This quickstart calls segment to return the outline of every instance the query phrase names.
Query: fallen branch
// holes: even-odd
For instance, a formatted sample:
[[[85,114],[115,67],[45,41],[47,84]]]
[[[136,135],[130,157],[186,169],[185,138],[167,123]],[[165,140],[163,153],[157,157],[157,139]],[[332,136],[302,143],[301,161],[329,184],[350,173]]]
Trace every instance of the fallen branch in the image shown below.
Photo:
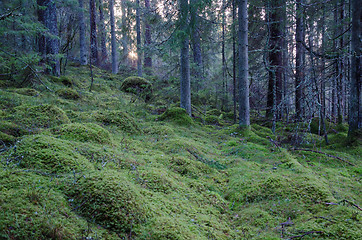
[[[14,9],[9,12],[4,14],[0,16],[0,20],[4,20],[9,17],[14,16],[20,16],[18,14],[14,15],[14,11],[15,11],[21,7],[18,7]]]
[[[307,235],[315,233],[324,233],[321,231],[309,231],[302,234],[303,235],[298,235],[289,237],[289,239],[291,239],[300,238],[300,239]]]
[[[326,155],[328,157],[332,158],[337,159],[346,163],[352,166],[354,166],[356,165],[348,161],[337,156],[332,155],[322,152],[314,150],[308,149],[303,149],[295,148],[292,150],[297,151],[307,151],[316,153]]]
[[[344,202],[349,204],[355,207],[361,211],[362,211],[362,208],[355,204],[345,199],[340,202],[340,203]]]

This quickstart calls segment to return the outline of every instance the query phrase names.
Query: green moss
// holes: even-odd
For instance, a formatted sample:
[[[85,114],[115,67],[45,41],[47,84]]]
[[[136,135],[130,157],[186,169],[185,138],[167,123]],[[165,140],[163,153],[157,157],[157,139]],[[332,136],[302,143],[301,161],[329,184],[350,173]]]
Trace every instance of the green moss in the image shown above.
[[[58,137],[67,140],[73,140],[83,142],[93,142],[103,144],[112,144],[112,139],[110,133],[105,129],[98,125],[93,123],[87,123],[83,124],[77,123],[70,124],[66,124],[56,128],[52,129],[52,133]]]
[[[16,141],[16,138],[14,136],[1,132],[0,133],[0,144],[4,144],[3,143],[7,144],[12,143]]]
[[[219,117],[213,115],[209,115],[205,117],[205,124],[212,125],[221,125],[220,122]]]
[[[206,111],[206,115],[210,115],[218,117],[223,113],[219,110],[217,109],[214,109]]]
[[[192,125],[193,122],[192,119],[187,113],[185,109],[178,107],[174,107],[167,109],[165,112],[158,117],[158,120],[164,121],[167,120],[171,121],[183,126],[188,126]]]
[[[49,76],[49,77],[53,82],[63,84],[64,86],[71,87],[73,84],[71,79],[67,76],[55,77],[57,76]]]
[[[18,89],[14,89],[14,93],[15,92],[22,95],[31,96],[38,96],[39,94],[40,93],[36,90],[31,88],[16,88]]]
[[[165,169],[159,168],[149,168],[146,170],[140,171],[140,179],[145,187],[154,191],[166,193],[169,193],[178,189],[178,185],[176,182],[175,176],[171,176],[173,175]]]
[[[63,89],[60,89],[55,93],[59,94],[57,95],[65,99],[76,100],[80,98],[80,94],[75,90],[71,88],[61,88]]]
[[[61,172],[70,173],[74,170],[81,171],[93,169],[93,165],[88,160],[78,153],[71,142],[44,135],[35,135],[26,137],[17,145],[17,149],[14,153],[15,159],[20,159],[20,166],[24,168],[39,169],[45,170],[51,172]]]
[[[42,105],[35,106],[23,105],[15,108],[15,113],[10,117],[13,121],[31,131],[37,131],[37,128],[44,128],[53,127],[61,124],[70,123],[70,121],[64,111],[53,105],[46,104]]]
[[[170,127],[169,126],[157,125],[153,125],[143,129],[144,133],[151,135],[157,135],[170,136],[174,134],[174,130]]]
[[[120,89],[125,92],[133,93],[139,96],[142,96],[146,98],[146,100],[149,100],[152,92],[151,89],[152,86],[150,82],[144,78],[135,76],[133,76],[126,78],[122,83]]]
[[[108,171],[96,172],[86,175],[75,184],[71,186],[68,193],[70,198],[72,198],[73,206],[80,214],[97,223],[109,229],[119,232],[124,232],[129,233],[130,230],[146,220],[148,215],[147,206],[138,188],[123,175],[116,171],[106,170]]]
[[[94,114],[95,119],[105,125],[114,125],[118,127],[123,131],[132,134],[140,133],[141,132],[140,128],[133,118],[128,113],[121,111],[99,111]]]
[[[4,133],[8,135],[10,135],[17,138],[27,134],[27,131],[18,125],[12,122],[6,121],[0,121],[0,132]]]

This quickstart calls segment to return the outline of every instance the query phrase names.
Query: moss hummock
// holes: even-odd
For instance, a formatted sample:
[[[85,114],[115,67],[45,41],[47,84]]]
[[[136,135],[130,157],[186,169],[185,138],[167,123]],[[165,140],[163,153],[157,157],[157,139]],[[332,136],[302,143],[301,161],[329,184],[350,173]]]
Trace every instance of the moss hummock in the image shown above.
[[[71,88],[63,88],[61,89],[60,89],[55,93],[59,94],[57,95],[65,99],[74,100],[76,100],[80,98],[80,94],[75,90]]]
[[[183,126],[188,126],[192,125],[193,121],[192,119],[187,113],[185,109],[178,107],[174,107],[167,109],[165,112],[158,117],[158,120],[165,121],[163,120],[168,120],[176,123]]]
[[[133,118],[128,113],[121,111],[99,111],[94,114],[95,119],[105,125],[113,125],[117,126],[123,131],[128,133],[133,134],[141,132],[141,131],[138,125]]]
[[[90,170],[94,168],[92,164],[84,157],[78,153],[76,149],[71,142],[44,135],[32,135],[24,138],[20,141],[14,154],[15,159],[19,160],[19,165],[24,168],[43,170],[55,173],[70,173],[74,170],[78,172],[81,171]]]
[[[131,77],[126,78],[122,83],[120,88],[122,91],[132,93],[143,97],[147,100],[149,100],[151,96],[152,90],[151,88],[152,86],[150,82],[144,78],[135,76],[131,76]]]

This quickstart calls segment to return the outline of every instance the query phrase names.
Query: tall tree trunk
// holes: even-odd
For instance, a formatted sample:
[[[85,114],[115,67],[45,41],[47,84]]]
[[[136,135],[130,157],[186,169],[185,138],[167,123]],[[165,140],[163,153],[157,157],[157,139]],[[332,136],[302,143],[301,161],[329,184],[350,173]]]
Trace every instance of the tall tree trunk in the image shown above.
[[[145,7],[147,12],[145,20],[145,43],[144,62],[144,67],[147,68],[152,68],[152,64],[151,49],[150,49],[152,41],[151,34],[151,26],[149,22],[149,18],[151,13],[150,4],[150,0],[145,0]]]
[[[304,51],[302,43],[304,42],[304,17],[303,8],[302,4],[304,4],[304,0],[297,0],[296,13],[296,59],[295,82],[295,100],[296,116],[296,120],[299,121],[303,118],[303,98],[304,78]]]
[[[105,65],[109,64],[108,63],[108,56],[106,42],[106,32],[105,28],[104,17],[103,0],[99,0],[99,23],[100,41],[101,52],[100,61],[102,67],[106,67]]]
[[[325,70],[326,65],[325,62],[325,58],[322,58],[322,62],[321,85],[321,94],[320,99],[321,103],[320,108],[320,114],[319,112],[321,125],[322,128],[326,144],[329,144],[327,131],[326,130],[326,126],[325,122],[326,116],[326,103],[325,84],[325,75],[326,77]],[[325,6],[323,6],[322,26],[322,53],[324,56],[325,52]]]
[[[338,60],[338,71],[337,76],[338,74],[337,83],[337,93],[338,91],[337,98],[338,105],[337,120],[338,124],[341,124],[343,120],[343,96],[344,92],[343,90],[343,86],[345,74],[344,63],[344,57],[342,51],[339,55]],[[344,30],[344,26],[343,22],[344,18],[344,0],[340,0],[340,2],[339,11],[335,10],[340,13],[339,14],[339,23],[338,27],[339,31],[339,35],[343,34]],[[344,37],[343,35],[339,37],[339,47],[341,51],[344,46]]]
[[[181,40],[180,69],[180,107],[185,109],[188,114],[191,115],[191,98],[190,79],[190,75],[189,52],[189,38],[187,33],[188,25],[188,17],[189,7],[188,0],[179,0],[180,6],[180,26],[182,31],[184,32]]]
[[[86,35],[85,29],[84,6],[83,0],[78,0],[79,2],[79,9],[80,7],[79,16],[79,35],[80,53],[80,61],[81,65],[86,65],[87,63],[87,56],[85,35]]]
[[[96,5],[95,0],[91,0],[89,1],[90,7],[89,6],[90,16],[90,44],[91,54],[90,58],[91,60],[91,64],[93,64],[97,66],[99,65],[98,51],[97,42],[97,38],[96,19]]]
[[[352,26],[351,49],[351,77],[350,81],[349,118],[349,130],[348,135],[350,139],[356,136],[358,132],[362,126],[362,109],[361,74],[361,34],[362,30],[361,27],[362,9],[360,5],[360,1],[356,0],[352,0]]]
[[[129,9],[127,6],[125,1],[121,1],[122,15],[121,23],[122,25],[122,48],[123,46],[122,53],[122,62],[124,65],[128,65],[129,63],[129,55],[128,32],[128,25],[127,21],[128,17]]]
[[[42,34],[38,37],[38,47],[39,53],[41,54],[42,60],[40,61],[44,61],[46,57],[46,43],[45,36],[46,35]],[[38,8],[37,13],[39,22],[44,24],[45,20],[45,10],[42,8]],[[45,0],[37,0],[37,4],[42,7],[46,6],[45,5]]]
[[[236,91],[237,87],[236,80],[236,57],[237,59],[236,50],[236,6],[237,8],[236,3],[237,0],[233,0],[232,3],[233,4],[232,15],[233,20],[232,27],[232,38],[233,58],[233,96],[234,124],[236,124],[237,120],[237,100]]]
[[[109,0],[110,19],[111,31],[111,39],[112,57],[112,72],[113,74],[117,74],[118,70],[117,57],[117,50],[116,41],[115,30],[115,26],[114,7],[114,0]]]
[[[190,1],[191,5],[190,11],[191,17],[190,15],[191,26],[193,26],[191,30],[191,39],[193,50],[193,60],[196,66],[193,70],[193,74],[195,79],[195,87],[197,92],[201,89],[203,82],[203,63],[201,45],[199,30],[200,30],[199,21],[199,17],[197,13],[198,9],[197,2],[199,0],[192,0]]]
[[[51,73],[56,76],[60,76],[60,64],[59,60],[56,55],[59,54],[59,42],[58,38],[57,13],[57,9],[55,4],[53,0],[42,0],[37,2],[40,6],[45,7],[44,12],[40,11],[40,17],[43,21],[44,26],[48,29],[48,31],[51,36],[45,37],[45,52],[47,56],[47,61],[51,68]],[[44,52],[43,48],[39,49]]]
[[[140,1],[138,0],[136,0],[136,25],[137,43],[137,68],[138,76],[141,77],[142,77],[142,60],[141,45],[141,41],[140,16]]]
[[[267,107],[267,112],[266,114],[268,118],[279,119],[280,117],[280,107],[282,95],[283,69],[282,34],[283,27],[283,13],[284,5],[283,0],[273,0],[269,1],[268,18],[268,22],[270,38],[269,43],[269,82],[268,86]]]
[[[226,6],[225,4],[225,0],[223,0],[222,3],[222,7],[224,10],[222,14],[222,96],[221,102],[222,104],[221,108],[223,111],[227,111],[227,83],[226,66],[225,47],[225,27],[226,23],[225,10]]]
[[[248,65],[248,21],[247,0],[239,0],[238,5],[239,10],[238,17],[239,24],[238,35],[238,47],[239,51],[238,62],[239,73],[238,78],[239,86],[239,127],[246,127],[250,126],[250,117],[249,94]]]

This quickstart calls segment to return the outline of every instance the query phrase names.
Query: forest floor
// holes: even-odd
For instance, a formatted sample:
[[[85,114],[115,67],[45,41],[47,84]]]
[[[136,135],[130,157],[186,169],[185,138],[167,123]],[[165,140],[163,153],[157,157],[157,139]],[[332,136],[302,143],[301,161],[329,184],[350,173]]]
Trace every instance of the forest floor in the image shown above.
[[[11,88],[1,81],[0,98],[0,138],[3,144],[0,154],[0,239],[305,239],[362,239],[361,141],[347,145],[347,126],[328,124],[329,145],[325,144],[323,138],[316,134],[316,123],[285,124],[278,122],[275,134],[261,121],[252,120],[251,129],[241,130],[235,125],[229,124],[222,112],[212,110],[193,119],[187,116],[183,110],[166,104],[160,92],[158,99],[145,102],[133,94],[119,91],[125,76],[113,75],[95,68],[93,90],[89,92],[90,80],[88,67],[70,66],[65,76],[59,78],[42,76],[42,82],[51,90],[46,90],[43,84],[39,83],[36,88]],[[162,115],[157,114],[167,109]]]

